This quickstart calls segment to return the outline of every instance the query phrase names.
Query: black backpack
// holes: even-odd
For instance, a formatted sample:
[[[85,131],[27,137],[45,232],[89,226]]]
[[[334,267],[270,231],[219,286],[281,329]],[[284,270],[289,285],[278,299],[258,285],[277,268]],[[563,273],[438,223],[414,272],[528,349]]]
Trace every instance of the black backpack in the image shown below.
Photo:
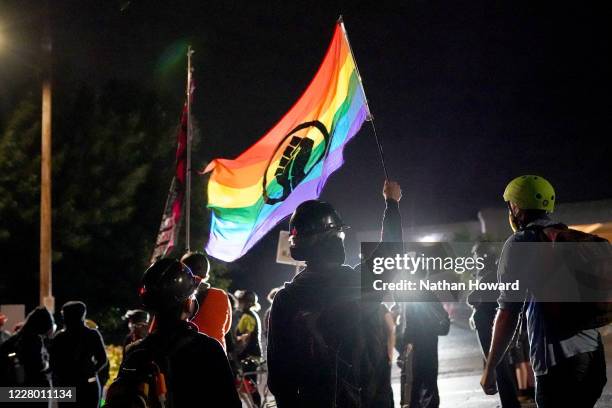
[[[587,301],[577,303],[543,302],[541,304],[547,325],[547,329],[553,334],[561,338],[570,337],[583,330],[599,328],[612,323],[612,299],[608,296],[612,291],[612,247],[607,239],[598,236],[572,229],[562,224],[540,229],[543,241],[555,243],[576,243],[571,253],[565,252],[561,255],[578,285],[583,291],[582,295]],[[600,288],[603,297],[597,301],[593,301],[593,288]],[[589,294],[584,294],[585,290]]]
[[[296,358],[306,365],[295,374],[299,377],[302,369],[307,372],[307,382],[315,387],[306,392],[311,392],[317,388],[319,381],[323,383],[330,381],[333,386],[333,394],[334,406],[355,407],[367,405],[378,398],[385,390],[381,388],[381,361],[384,360],[385,369],[388,370],[388,364],[386,360],[386,344],[383,340],[384,320],[378,303],[362,302],[358,299],[343,299],[310,311],[301,311],[295,315],[291,325],[291,335],[296,353]]]
[[[168,390],[170,366],[170,358],[173,354],[193,340],[196,336],[190,335],[177,340],[169,349],[162,350],[148,337],[129,346],[116,379],[112,382],[107,391],[105,408],[172,408],[171,390]],[[161,360],[155,356],[163,356],[162,360],[165,366],[161,367],[157,363]]]

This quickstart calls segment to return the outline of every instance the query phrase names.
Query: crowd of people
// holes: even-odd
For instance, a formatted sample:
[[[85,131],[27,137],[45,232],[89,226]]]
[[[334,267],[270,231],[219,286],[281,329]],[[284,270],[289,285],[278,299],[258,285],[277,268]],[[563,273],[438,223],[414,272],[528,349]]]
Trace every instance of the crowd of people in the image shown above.
[[[109,364],[101,335],[97,329],[87,327],[85,323],[86,315],[86,305],[79,301],[71,301],[64,304],[61,310],[61,315],[64,325],[62,329],[56,332],[56,325],[52,315],[45,307],[38,307],[31,311],[15,333],[0,345],[0,378],[2,386],[57,387],[75,387],[79,398],[79,405],[86,407],[96,407],[100,403],[100,378]],[[67,402],[67,406],[75,405]],[[15,406],[23,406],[20,402]],[[41,406],[47,406],[44,402]]]
[[[226,407],[263,406],[269,390],[278,407],[390,408],[395,405],[390,376],[393,363],[401,367],[400,405],[407,408],[437,408],[441,402],[438,390],[438,336],[448,334],[451,321],[440,301],[394,303],[390,308],[382,297],[364,299],[361,290],[360,264],[353,268],[345,265],[344,235],[347,226],[331,204],[312,199],[299,205],[289,221],[291,257],[304,262],[307,267],[282,287],[274,288],[267,297],[271,305],[261,317],[258,296],[248,289],[229,293],[208,284],[210,265],[204,253],[188,252],[180,260],[168,258],[157,260],[144,273],[138,293],[143,309],[130,310],[124,315],[129,331],[123,342],[123,357],[117,377],[112,380],[104,395],[106,407],[161,406],[188,407],[200,405]],[[502,408],[516,408],[533,396],[539,407],[594,407],[606,382],[602,340],[596,328],[583,328],[561,338],[546,328],[547,318],[533,293],[521,303],[510,302],[503,291],[492,298],[490,292],[475,291],[467,298],[474,311],[471,322],[482,348],[485,364],[481,385],[488,395],[499,391]],[[102,338],[95,325],[86,323],[87,307],[82,301],[69,301],[61,307],[62,330],[57,331],[52,314],[43,306],[33,310],[13,335],[4,330],[6,316],[0,314],[0,386],[76,387],[77,403],[65,406],[99,407],[109,365]],[[554,191],[547,181],[538,176],[524,176],[511,181],[504,194],[514,232],[500,254],[484,236],[473,248],[474,255],[485,259],[485,267],[476,274],[480,282],[510,281],[518,273],[510,250],[512,242],[539,242],[544,228],[565,228],[547,217],[554,207]],[[403,193],[397,182],[386,181],[382,190],[386,205],[382,222],[381,241],[390,244],[375,251],[402,248],[403,237],[399,204]],[[260,368],[267,364],[267,384],[261,384]],[[573,388],[571,397],[558,390]],[[547,273],[536,269],[525,273]],[[530,393],[534,381],[537,391]]]

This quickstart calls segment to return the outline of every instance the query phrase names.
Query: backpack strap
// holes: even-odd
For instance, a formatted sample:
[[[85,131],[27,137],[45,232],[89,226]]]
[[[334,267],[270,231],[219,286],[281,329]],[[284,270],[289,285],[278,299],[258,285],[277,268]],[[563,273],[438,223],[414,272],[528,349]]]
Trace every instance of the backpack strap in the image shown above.
[[[518,319],[518,323],[513,333],[512,339],[510,342],[511,346],[513,343],[516,348],[520,345],[521,340],[520,336],[524,329],[523,323],[526,318],[526,313],[528,305],[528,298],[527,300],[528,294],[522,304]]]
[[[555,242],[559,234],[564,231],[568,229],[568,226],[562,223],[558,223],[550,226],[532,225],[526,227],[522,230],[528,230],[533,231],[539,234],[539,238],[544,242]]]

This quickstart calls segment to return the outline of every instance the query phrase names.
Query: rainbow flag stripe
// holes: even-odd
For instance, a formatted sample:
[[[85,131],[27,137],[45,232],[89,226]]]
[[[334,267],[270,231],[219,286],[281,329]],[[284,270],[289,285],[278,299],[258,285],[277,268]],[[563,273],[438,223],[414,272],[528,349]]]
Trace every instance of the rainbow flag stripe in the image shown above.
[[[278,223],[294,211],[301,202],[318,197],[328,177],[343,164],[343,147],[358,131],[369,114],[358,72],[341,22],[339,22],[326,55],[315,76],[301,97],[277,124],[257,142],[234,160],[214,159],[204,171],[212,172],[208,184],[208,207],[212,210],[210,235],[206,250],[209,255],[225,261],[232,261],[242,256],[260,239]]]

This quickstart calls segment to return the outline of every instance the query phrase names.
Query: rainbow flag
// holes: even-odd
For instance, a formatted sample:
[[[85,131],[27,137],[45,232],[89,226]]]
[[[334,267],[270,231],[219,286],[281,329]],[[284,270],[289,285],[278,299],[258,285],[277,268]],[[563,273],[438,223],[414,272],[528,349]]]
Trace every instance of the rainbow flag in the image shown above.
[[[333,38],[324,59],[315,76],[301,97],[276,125],[258,141],[234,160],[214,159],[204,172],[212,172],[208,184],[208,207],[212,210],[210,235],[206,250],[209,255],[225,261],[232,261],[242,256],[260,239],[280,221],[292,213],[301,202],[319,197],[327,178],[343,164],[343,150],[348,141],[355,135],[369,116],[365,95],[343,25],[340,20],[336,26]]]

